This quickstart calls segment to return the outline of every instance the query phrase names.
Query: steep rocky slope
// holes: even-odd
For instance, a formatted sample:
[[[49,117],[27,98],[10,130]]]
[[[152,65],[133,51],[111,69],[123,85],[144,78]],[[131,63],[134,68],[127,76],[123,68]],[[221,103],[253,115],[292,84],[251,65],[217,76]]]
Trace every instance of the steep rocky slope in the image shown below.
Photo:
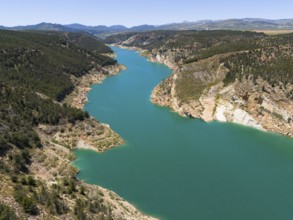
[[[98,40],[93,37],[78,33],[71,34],[67,33],[25,32],[0,31],[0,139],[0,177],[1,181],[0,198],[0,219],[7,219],[153,219],[144,215],[113,192],[106,189],[79,181],[76,177],[78,171],[71,164],[74,159],[73,150],[77,148],[91,149],[100,152],[119,145],[123,143],[122,138],[107,125],[101,123],[81,110],[85,101],[85,95],[90,84],[100,82],[109,75],[117,74],[122,67],[109,56],[101,55],[112,50],[99,41],[96,47],[91,47]]]
[[[168,31],[160,32],[152,32],[115,35],[108,38],[107,42],[129,47],[134,47],[142,50],[141,54],[147,57],[151,61],[165,64],[174,70],[173,74],[163,81],[154,89],[151,98],[154,103],[169,107],[183,116],[198,118],[208,121],[216,120],[221,121],[228,121],[253,127],[257,129],[274,132],[293,137],[293,102],[292,98],[293,90],[293,52],[293,35],[268,36],[249,32],[217,31],[205,31],[201,32],[184,31],[180,32]]]

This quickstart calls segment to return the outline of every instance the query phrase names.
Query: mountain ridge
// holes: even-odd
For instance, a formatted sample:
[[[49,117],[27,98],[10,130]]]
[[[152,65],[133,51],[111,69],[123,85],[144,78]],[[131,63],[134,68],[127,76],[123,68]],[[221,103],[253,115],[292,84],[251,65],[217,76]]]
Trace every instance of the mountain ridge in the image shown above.
[[[38,24],[32,25],[17,26],[11,27],[0,26],[0,29],[15,30],[48,30],[52,31],[75,32],[86,32],[92,34],[109,34],[123,32],[143,31],[158,30],[216,30],[220,29],[237,30],[293,30],[293,19],[274,19],[252,18],[243,18],[239,19],[233,18],[232,19],[216,20],[205,20],[177,22],[173,23],[158,25],[154,25],[146,24],[129,27],[122,25],[114,25],[110,26],[102,25],[97,25],[93,26],[76,23],[61,25],[63,24],[51,23],[43,22]]]

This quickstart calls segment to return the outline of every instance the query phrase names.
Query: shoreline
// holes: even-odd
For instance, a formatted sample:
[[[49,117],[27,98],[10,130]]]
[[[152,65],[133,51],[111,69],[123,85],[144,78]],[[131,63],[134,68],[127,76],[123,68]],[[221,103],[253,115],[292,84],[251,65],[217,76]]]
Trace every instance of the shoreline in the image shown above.
[[[52,127],[45,127],[45,125],[41,125],[36,130],[40,137],[43,143],[46,143],[42,149],[37,149],[37,150],[32,159],[31,170],[32,174],[50,185],[55,184],[63,178],[67,178],[70,176],[76,178],[78,187],[79,186],[83,186],[86,192],[85,195],[89,196],[89,198],[94,198],[99,197],[103,199],[101,201],[104,206],[111,207],[113,219],[117,220],[119,219],[134,220],[138,219],[145,220],[156,220],[156,219],[140,211],[133,205],[114,192],[101,186],[94,184],[90,184],[81,179],[77,179],[76,176],[80,171],[72,162],[76,160],[73,150],[77,148],[70,148],[67,144],[68,141],[63,142],[55,140],[57,134],[51,133]],[[81,139],[78,144],[85,144]],[[59,129],[57,126],[52,129]],[[91,150],[97,151],[94,149],[87,149],[93,151]],[[75,133],[74,129],[72,133]],[[110,149],[108,148],[104,150]]]
[[[117,199],[116,201],[112,199],[113,196],[113,194],[116,199],[115,195],[116,196],[117,196],[118,200],[121,199],[121,201],[125,202],[125,203],[128,209],[128,207],[133,207],[135,211],[136,210],[137,210],[133,205],[117,195],[116,193],[113,192],[100,186],[98,186],[103,192],[105,194],[109,194],[104,198],[109,198],[111,199],[110,201],[115,203],[110,203],[114,206],[117,206]],[[138,218],[139,217],[124,218],[125,219],[156,219],[149,216],[144,216],[146,217],[140,217]],[[86,149],[93,150],[87,147],[89,146],[84,146],[86,147],[81,147],[81,149]],[[84,143],[79,143],[82,145],[87,145]],[[118,202],[118,204],[119,204],[121,205],[122,204]],[[155,105],[157,103],[155,103],[152,101]],[[124,206],[123,206],[121,207],[126,207]],[[126,47],[125,49],[127,49]],[[81,181],[83,181],[82,179]],[[95,186],[97,186],[96,184]]]
[[[68,95],[66,97],[63,102],[64,103],[68,104],[73,107],[80,109],[83,109],[85,104],[88,102],[87,95],[87,94],[91,89],[91,85],[98,84],[102,83],[107,77],[117,75],[122,71],[126,69],[126,67],[120,64],[116,64],[118,65],[110,66],[106,67],[99,70],[92,70],[80,78],[72,77],[72,80],[75,86],[74,90]]]
[[[118,65],[106,67],[99,71],[93,70],[79,79],[72,79],[75,83],[75,87],[74,91],[65,98],[64,103],[68,104],[75,108],[84,109],[84,105],[88,102],[87,94],[91,89],[91,85],[99,84],[103,82],[107,77],[118,75],[122,71],[126,69],[126,67],[120,64],[116,64]],[[94,184],[88,184],[83,180],[79,180],[90,188],[97,188],[104,196],[105,201],[109,204],[110,207],[116,207],[113,211],[113,215],[114,219],[119,219],[134,220],[138,219],[145,220],[156,220],[158,219],[144,213],[138,209],[133,205],[124,199],[114,192],[98,185]],[[104,130],[106,134],[102,138],[98,144],[99,145],[103,144],[103,138],[109,140],[107,139],[111,138],[115,139],[109,143],[107,142],[105,147],[98,148],[93,146],[94,145],[98,146],[91,140],[87,139],[85,134],[81,135],[75,142],[77,146],[73,146],[73,150],[79,149],[90,150],[96,152],[101,153],[110,149],[121,145],[125,143],[125,142],[117,133],[112,130],[108,124],[101,123],[92,117],[90,117],[91,123],[95,122],[95,127],[99,126],[98,127]],[[77,169],[77,173],[80,172],[76,166],[70,165]],[[58,136],[59,138],[60,133],[54,135],[54,137]],[[97,139],[95,135],[92,139]],[[71,162],[72,162],[76,159],[74,158]],[[56,139],[59,141],[61,139]]]
[[[112,130],[108,124],[101,123],[96,119],[90,116],[89,122],[84,125],[79,126],[79,128],[72,132],[68,132],[73,128],[69,129],[63,128],[63,130],[67,130],[67,136],[69,135],[73,136],[79,134],[78,138],[73,138],[74,142],[71,147],[73,149],[88,149],[93,150],[99,153],[120,145],[124,143],[124,141],[117,133]],[[63,103],[70,105],[72,107],[79,109],[84,110],[84,105],[88,102],[87,95],[91,89],[91,85],[98,84],[102,83],[107,77],[113,76],[119,74],[123,70],[127,68],[122,65],[118,64],[117,65],[104,67],[98,70],[94,69],[90,71],[86,74],[80,78],[72,77],[72,81],[75,86],[74,90],[64,99]],[[66,142],[63,137],[64,135],[59,132],[53,135],[55,139],[62,142]]]
[[[266,106],[262,106],[265,110],[268,108],[268,110],[261,112],[265,116],[261,117],[257,112],[251,111],[250,106],[254,107],[255,103],[251,101],[247,103],[248,107],[241,106],[241,100],[239,97],[239,102],[229,101],[234,99],[234,96],[239,96],[237,89],[242,88],[246,88],[239,82],[235,82],[229,86],[225,86],[221,83],[215,84],[202,92],[198,101],[182,102],[176,95],[176,81],[181,72],[181,68],[177,65],[173,63],[168,55],[156,54],[151,54],[150,51],[135,47],[130,47],[117,44],[113,44],[111,45],[126,49],[139,51],[140,55],[146,57],[148,61],[165,65],[172,70],[172,74],[158,84],[152,91],[150,99],[153,104],[170,108],[170,110],[178,114],[183,117],[187,117],[196,119],[200,119],[208,123],[213,121],[233,123],[252,128],[265,132],[273,133],[291,138],[293,137],[292,126],[290,132],[290,125],[286,125],[286,122],[273,117],[274,113],[270,109],[276,109],[281,113],[285,112],[283,118],[287,118],[287,115],[290,115],[290,109],[287,113],[276,103],[272,104],[266,108]],[[225,69],[220,63],[218,71],[223,77],[225,74]],[[162,86],[166,81],[171,92],[166,92]],[[249,88],[254,86],[251,82],[247,81],[245,86]],[[253,96],[257,96],[254,93]],[[291,111],[293,113],[292,108]]]

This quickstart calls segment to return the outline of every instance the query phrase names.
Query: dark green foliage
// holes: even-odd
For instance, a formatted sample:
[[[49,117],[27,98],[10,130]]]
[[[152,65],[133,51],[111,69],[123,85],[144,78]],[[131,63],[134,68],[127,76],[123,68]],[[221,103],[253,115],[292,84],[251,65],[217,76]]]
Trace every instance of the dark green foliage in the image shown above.
[[[94,36],[91,35],[87,33],[81,33],[83,34],[77,33],[72,32],[70,33],[60,34],[64,37],[63,39],[69,41],[74,44],[78,47],[84,49],[88,51],[91,51],[95,53],[113,53],[113,51],[108,47],[100,40]]]
[[[23,207],[25,212],[32,215],[37,215],[38,213],[38,209],[37,204],[42,205],[48,208],[51,213],[52,214],[56,215],[60,215],[68,212],[68,208],[64,203],[60,197],[58,192],[57,191],[53,189],[49,191],[44,185],[41,185],[41,186],[40,190],[35,190],[29,186],[25,187],[27,186],[15,185],[14,197],[19,204]],[[31,185],[30,175],[26,180],[27,185]],[[32,185],[35,186],[37,185]]]
[[[100,70],[102,66],[115,64],[116,61],[99,53],[112,51],[103,44],[99,43],[95,47],[96,39],[91,36],[77,33],[69,34],[57,32],[53,33],[43,32],[22,32],[0,31],[0,138],[0,173],[10,177],[6,183],[14,186],[13,196],[16,202],[23,208],[24,212],[30,215],[38,215],[41,209],[55,216],[65,214],[71,211],[67,205],[63,196],[74,198],[78,195],[84,198],[87,204],[84,210],[89,211],[89,200],[82,189],[79,195],[78,190],[78,181],[74,178],[69,178],[63,183],[53,185],[52,187],[46,184],[40,179],[36,180],[30,171],[30,164],[37,148],[42,148],[43,144],[36,131],[36,127],[40,124],[57,125],[82,121],[89,117],[88,113],[59,102],[74,88],[70,79],[73,75],[78,78],[93,68]],[[8,208],[0,205],[0,218],[8,219],[7,215],[14,219]],[[83,219],[88,213],[77,211],[76,217]]]
[[[262,47],[253,37],[252,39],[246,38],[239,38],[233,39],[233,38],[229,40],[231,41],[226,41],[223,43],[212,45],[211,47],[199,49],[194,52],[195,53],[191,55],[191,58],[186,59],[185,58],[184,63],[190,63],[195,62],[199,60],[208,58],[218,54],[222,54],[226,53],[233,52],[248,50],[260,48]]]
[[[85,187],[84,186],[80,186],[80,189],[79,190],[81,195],[85,195]]]
[[[8,143],[15,144],[18,148],[37,147],[41,147],[42,144],[38,136],[32,128],[40,123],[56,125],[63,119],[73,123],[77,120],[83,120],[89,116],[87,113],[77,109],[69,107],[66,105],[62,106],[59,104],[55,103],[50,99],[45,99],[33,92],[32,92],[25,88],[19,87],[14,88],[7,85],[0,84],[0,93],[1,97],[0,112],[0,130],[2,127],[2,131],[0,134],[0,142],[4,143],[0,145],[3,150],[10,148]]]
[[[88,205],[86,201],[80,199],[76,199],[75,205],[74,208],[74,213],[76,217],[76,219],[81,220],[86,220],[87,218],[85,213],[85,209]]]
[[[74,34],[74,40],[65,36],[71,36],[71,34],[52,34],[44,32],[15,32],[2,30],[0,33],[0,75],[1,81],[8,82],[16,86],[21,85],[33,90],[43,93],[50,97],[60,101],[73,90],[73,85],[70,79],[70,74],[79,77],[83,75],[92,68],[108,65],[115,64],[116,61],[108,57],[98,54],[102,49],[105,53],[106,49],[93,48],[92,50],[86,50],[94,44],[95,39],[88,36],[86,38],[83,34],[77,33]],[[90,38],[92,43],[86,44]],[[97,42],[97,45],[101,45],[101,42]],[[83,40],[77,40],[78,37]]]
[[[37,183],[36,184],[36,180],[31,176],[28,176],[27,179],[27,183],[30,187],[31,186],[35,187]]]
[[[88,35],[78,33],[70,34],[55,32],[22,32],[6,31],[0,30],[0,95],[1,99],[0,108],[0,155],[3,155],[14,145],[21,149],[36,147],[41,147],[42,143],[33,128],[40,123],[56,125],[62,120],[66,120],[73,123],[77,120],[83,120],[89,116],[88,113],[66,106],[62,106],[54,102],[50,98],[60,101],[73,89],[73,85],[70,79],[70,73],[78,78],[94,67],[99,68],[104,65],[113,64],[117,62],[112,59],[93,52],[107,51],[99,41],[98,46],[88,51],[85,47],[78,45],[78,42],[87,45],[88,49],[94,45],[95,38]],[[16,157],[13,159],[21,162],[15,168],[15,172],[23,172],[25,167],[20,158]]]
[[[17,202],[21,205],[26,213],[33,215],[37,215],[39,212],[39,210],[37,206],[37,202],[34,198],[27,196],[22,186],[16,185],[14,193],[14,197]]]
[[[285,86],[288,83],[293,83],[293,34],[280,35],[274,36],[268,36],[264,34],[252,32],[219,30],[215,31],[154,31],[139,33],[125,33],[111,36],[106,39],[106,43],[120,43],[131,37],[133,38],[127,46],[134,46],[149,50],[154,53],[163,53],[168,51],[175,52],[174,58],[175,62],[182,64],[191,63],[217,55],[225,54],[224,58],[220,61],[229,69],[229,71],[224,81],[227,84],[243,77],[247,78],[250,77],[254,80],[261,77],[273,85],[278,85],[281,81]],[[293,91],[289,91],[287,97],[292,98]]]
[[[10,148],[10,146],[9,146],[7,141],[3,136],[5,135],[1,134],[1,133],[5,133],[3,131],[0,131],[0,157],[1,156],[5,155],[6,153]],[[3,125],[0,125],[0,130],[1,130],[1,126]]]
[[[72,194],[73,192],[77,192],[76,184],[76,180],[71,178],[70,179],[64,178],[63,181],[63,192],[67,194]]]
[[[108,36],[105,40],[104,38],[104,42],[109,44],[118,43],[125,41],[130,38],[130,37],[141,33],[137,32],[130,32],[128,33],[116,34]]]
[[[169,50],[176,52],[176,56],[175,60],[178,64],[181,60],[184,63],[188,63],[195,62],[201,59],[204,59],[219,54],[259,48],[263,46],[260,40],[268,37],[261,33],[238,31],[217,30],[215,31],[154,31],[141,33],[121,34],[108,37],[105,41],[111,43],[120,42],[130,37],[134,38],[128,46],[134,46],[149,50],[157,49],[160,54]]]
[[[289,83],[293,84],[293,37],[292,39],[292,47],[286,48],[288,49],[283,48],[281,49],[277,47],[266,48],[261,50],[254,50],[247,52],[239,53],[228,57],[222,60],[225,64],[225,65],[229,70],[224,82],[227,84],[231,82],[234,82],[236,78],[240,79],[245,77],[246,78],[251,77],[254,79],[261,77],[266,80],[273,85],[278,85],[280,81],[285,85]]]
[[[27,185],[27,181],[25,177],[23,177],[20,179],[20,183],[23,185]]]
[[[31,162],[31,160],[30,155],[26,149],[24,149],[19,153],[15,153],[10,155],[10,159],[12,160],[13,168],[13,172],[16,173],[16,174],[21,172],[26,173],[28,172],[28,168],[27,167]]]
[[[14,220],[18,219],[16,215],[15,214],[14,210],[7,206],[3,204],[0,204],[0,220]]]
[[[50,212],[53,214],[55,214],[60,215],[68,212],[68,208],[61,199],[58,192],[54,189],[53,188],[50,192],[45,186],[42,186],[40,192],[36,196],[39,203],[49,208]]]
[[[155,48],[168,49],[178,49],[182,48],[187,49],[193,51],[200,49],[208,48],[216,45],[221,42],[229,43],[249,39],[257,39],[266,35],[253,32],[233,31],[219,30],[217,31],[154,31],[139,33],[126,33],[109,36],[109,37],[105,39],[105,43],[118,43],[126,40],[130,37],[132,37],[136,40],[130,42],[129,46],[135,46],[150,50]],[[147,44],[144,42],[148,42]]]
[[[17,183],[18,181],[18,177],[14,175],[12,177],[11,175],[11,180],[13,183]]]
[[[78,198],[80,199],[76,199],[74,209],[75,218],[79,220],[81,219],[85,220],[88,219],[92,219],[85,214],[92,214],[92,213],[96,214],[101,213],[101,215],[98,215],[102,218],[100,219],[109,219],[109,220],[113,219],[111,216],[111,209],[108,208],[103,205],[99,201],[95,199],[91,201],[85,200]]]

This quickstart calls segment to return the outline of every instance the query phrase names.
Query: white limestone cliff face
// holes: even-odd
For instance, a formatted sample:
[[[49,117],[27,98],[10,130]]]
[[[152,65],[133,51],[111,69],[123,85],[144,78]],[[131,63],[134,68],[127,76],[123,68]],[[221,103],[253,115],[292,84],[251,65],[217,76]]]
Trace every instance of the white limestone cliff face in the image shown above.
[[[215,111],[214,119],[222,122],[226,122],[228,121],[232,122],[246,126],[252,127],[261,130],[265,130],[249,113],[243,110],[238,108],[234,108],[232,104],[222,102],[222,104],[218,104],[216,108],[216,113]]]

